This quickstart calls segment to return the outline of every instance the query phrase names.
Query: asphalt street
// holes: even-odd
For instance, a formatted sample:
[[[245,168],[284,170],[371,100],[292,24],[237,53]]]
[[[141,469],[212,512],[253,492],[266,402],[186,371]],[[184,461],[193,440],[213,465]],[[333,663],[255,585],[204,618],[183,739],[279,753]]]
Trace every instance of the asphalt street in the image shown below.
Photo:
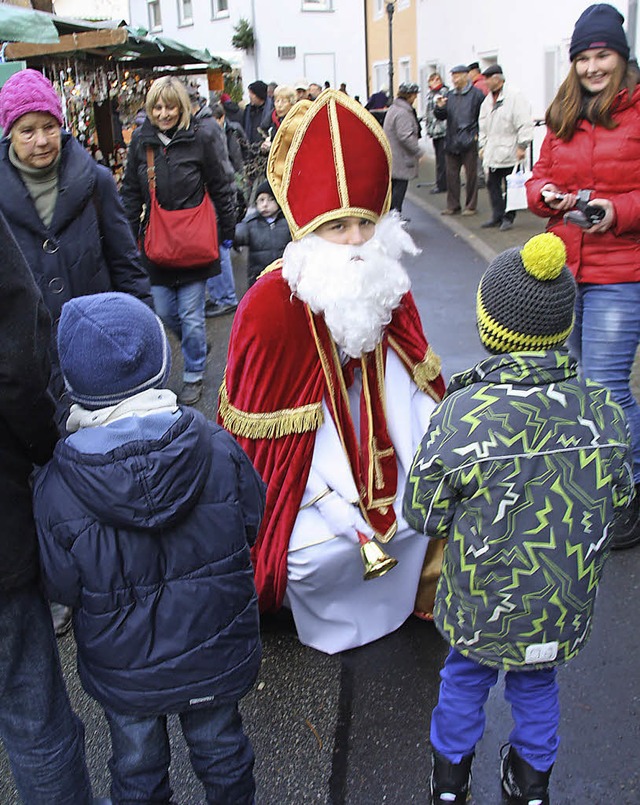
[[[331,657],[299,645],[290,619],[285,614],[263,621],[264,659],[256,688],[241,703],[245,724],[256,750],[257,805],[382,805],[426,803],[429,771],[429,716],[437,698],[438,673],[448,650],[433,626],[411,617],[400,630],[370,645]],[[551,780],[553,805],[637,805],[640,801],[640,775],[637,758],[640,741],[640,641],[637,625],[640,584],[640,549],[612,555],[601,587],[592,639],[579,657],[559,672],[563,717],[560,755]],[[462,233],[450,230],[419,201],[405,204],[409,229],[423,253],[407,262],[428,339],[442,358],[446,377],[471,365],[484,355],[474,324],[475,287],[486,264],[486,252],[474,250]],[[88,758],[96,795],[108,795],[109,739],[99,708],[82,691],[75,672],[75,644],[70,634],[58,642],[74,707],[85,723]],[[473,804],[486,805],[500,804],[499,748],[509,737],[510,717],[499,682],[487,705],[487,729],[474,761]],[[202,789],[190,770],[187,751],[174,718],[170,720],[174,758],[171,769],[175,804],[190,805],[203,802]],[[223,373],[230,317],[207,322],[211,346],[206,380],[207,393],[199,408],[212,417],[215,413],[215,395]],[[0,758],[0,805],[18,803],[4,756]],[[177,354],[171,384],[178,389],[180,360]],[[239,284],[243,289],[243,261],[236,259]]]

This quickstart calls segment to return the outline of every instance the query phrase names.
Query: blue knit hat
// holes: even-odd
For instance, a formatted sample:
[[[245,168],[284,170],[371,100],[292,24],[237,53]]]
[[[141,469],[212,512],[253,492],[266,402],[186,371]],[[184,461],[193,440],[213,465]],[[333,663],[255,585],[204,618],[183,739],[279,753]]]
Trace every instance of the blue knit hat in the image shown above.
[[[171,353],[162,323],[149,307],[131,295],[116,291],[71,299],[63,305],[58,330],[58,348],[60,363],[68,393],[72,400],[85,408],[93,410],[115,405],[127,398],[145,390],[163,387],[169,375],[171,364]]]
[[[582,51],[594,48],[607,48],[615,51],[621,55],[625,60],[629,60],[630,50],[623,27],[624,17],[617,9],[607,3],[600,3],[589,6],[581,15],[576,22],[571,40],[569,53],[571,62]]]

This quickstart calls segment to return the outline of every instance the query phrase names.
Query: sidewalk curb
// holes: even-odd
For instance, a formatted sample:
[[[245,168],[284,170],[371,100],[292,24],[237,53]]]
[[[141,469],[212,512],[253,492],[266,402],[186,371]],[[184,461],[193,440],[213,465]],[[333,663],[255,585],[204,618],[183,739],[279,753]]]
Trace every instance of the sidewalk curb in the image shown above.
[[[458,237],[464,240],[478,255],[489,263],[496,257],[498,253],[469,230],[453,216],[442,216],[440,209],[426,201],[415,193],[409,190],[406,196],[410,201],[420,207],[426,212],[434,218],[438,220]]]

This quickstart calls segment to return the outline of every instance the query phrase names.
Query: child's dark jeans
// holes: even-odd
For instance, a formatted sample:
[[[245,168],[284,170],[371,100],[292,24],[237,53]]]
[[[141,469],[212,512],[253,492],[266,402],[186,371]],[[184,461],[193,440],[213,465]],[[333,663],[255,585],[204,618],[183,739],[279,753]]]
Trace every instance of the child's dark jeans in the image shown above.
[[[255,784],[253,776],[254,754],[249,740],[244,733],[236,702],[216,706],[189,710],[179,714],[182,730],[189,748],[191,763],[206,792],[206,801],[218,805],[253,805],[255,793]],[[111,796],[114,805],[129,805],[135,803],[150,803],[168,805],[172,797],[169,779],[170,750],[166,715],[152,716],[127,715],[104,709],[111,732],[112,754],[109,764],[112,777]]]

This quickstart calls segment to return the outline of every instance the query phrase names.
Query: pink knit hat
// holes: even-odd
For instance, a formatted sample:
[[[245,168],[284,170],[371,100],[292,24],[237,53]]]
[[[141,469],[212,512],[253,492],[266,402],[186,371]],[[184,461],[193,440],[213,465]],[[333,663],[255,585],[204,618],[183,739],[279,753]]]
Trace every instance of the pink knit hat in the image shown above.
[[[50,113],[62,126],[63,122],[61,102],[51,82],[39,72],[33,69],[24,69],[11,76],[5,83],[0,91],[0,125],[7,135],[15,121],[22,116],[31,112]]]

